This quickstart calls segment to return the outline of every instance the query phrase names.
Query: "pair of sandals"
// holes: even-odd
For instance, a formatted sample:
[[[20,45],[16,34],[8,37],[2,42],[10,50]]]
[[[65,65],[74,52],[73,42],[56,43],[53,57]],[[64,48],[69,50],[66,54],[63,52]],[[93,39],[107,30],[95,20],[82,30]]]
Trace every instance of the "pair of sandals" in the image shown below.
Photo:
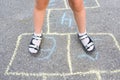
[[[95,46],[91,38],[86,34],[82,36],[79,36],[78,34],[78,38],[83,48],[86,53],[90,54],[95,50]],[[33,55],[35,55],[39,53],[42,40],[42,36],[43,38],[42,34],[41,36],[36,36],[33,34],[29,47],[29,52]],[[82,40],[86,39],[87,37],[89,40],[89,41],[85,46],[82,42]]]

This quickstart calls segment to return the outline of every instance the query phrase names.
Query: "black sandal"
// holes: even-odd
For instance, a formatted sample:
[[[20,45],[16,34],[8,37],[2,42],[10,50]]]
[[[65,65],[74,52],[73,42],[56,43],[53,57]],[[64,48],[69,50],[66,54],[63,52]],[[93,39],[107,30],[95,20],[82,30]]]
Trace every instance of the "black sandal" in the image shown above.
[[[79,40],[83,48],[86,53],[91,54],[94,50],[95,52],[95,46],[91,38],[86,34],[82,36],[80,36],[78,35]],[[87,45],[83,45],[82,40],[86,38],[89,38],[89,43],[88,41]],[[93,46],[92,50],[88,50],[92,47]]]
[[[39,53],[41,44],[42,42],[42,36],[36,36],[33,34],[32,38],[29,45],[29,52],[33,55],[35,55]],[[37,42],[37,43],[36,44],[36,42]]]

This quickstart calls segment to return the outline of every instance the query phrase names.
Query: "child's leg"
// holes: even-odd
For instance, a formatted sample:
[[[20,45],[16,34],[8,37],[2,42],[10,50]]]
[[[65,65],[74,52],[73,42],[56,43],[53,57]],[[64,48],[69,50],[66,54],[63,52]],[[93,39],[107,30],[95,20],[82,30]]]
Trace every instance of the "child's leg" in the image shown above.
[[[44,20],[45,12],[46,12],[46,8],[48,4],[49,0],[36,0],[36,3],[34,9],[34,31],[36,34],[40,34],[41,33]]]
[[[29,47],[29,52],[36,55],[36,53],[38,53],[40,49],[41,42],[42,38],[42,28],[44,20],[45,12],[46,12],[46,8],[48,4],[49,0],[36,0],[36,3],[34,9],[34,33],[30,42]]]
[[[75,19],[78,27],[78,29],[80,33],[84,33],[86,30],[86,15],[84,6],[83,1],[84,0],[68,0],[69,2],[69,4],[74,14]]]
[[[69,4],[74,14],[75,19],[77,24],[79,33],[78,32],[79,35],[78,36],[80,40],[80,41],[84,48],[86,52],[90,52],[94,50],[95,48],[95,47],[92,40],[91,39],[87,34],[86,31],[86,14],[84,6],[83,0],[68,0],[69,2]]]

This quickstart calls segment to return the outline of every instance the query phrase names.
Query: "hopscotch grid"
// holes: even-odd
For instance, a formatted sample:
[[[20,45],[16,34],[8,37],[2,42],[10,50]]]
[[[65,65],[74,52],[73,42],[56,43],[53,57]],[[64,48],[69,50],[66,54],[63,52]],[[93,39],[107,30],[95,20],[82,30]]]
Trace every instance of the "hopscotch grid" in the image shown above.
[[[99,80],[101,80],[101,74],[105,73],[107,74],[114,73],[112,74],[117,73],[119,73],[120,72],[119,68],[118,70],[108,71],[101,71],[93,70],[85,72],[79,72],[73,73],[72,70],[71,58],[69,57],[71,57],[70,54],[70,47],[66,48],[68,49],[68,62],[70,70],[70,73],[61,73],[63,74],[59,73],[32,73],[18,72],[9,72],[10,67],[11,67],[16,55],[17,55],[17,51],[19,46],[19,44],[22,38],[22,36],[29,35],[33,34],[31,33],[23,33],[23,34],[19,36],[17,42],[16,41],[16,46],[14,51],[13,56],[12,56],[10,61],[4,74],[7,75],[16,75],[21,76],[19,75],[24,76],[38,76],[36,77],[42,76],[43,78],[43,80],[46,80],[47,78],[47,76],[64,76],[79,75],[83,75],[92,74],[96,74],[96,75],[98,79]],[[64,35],[68,36],[68,46],[70,42],[70,35],[73,35],[77,33],[62,33],[64,34],[58,33],[50,33],[50,24],[49,26],[50,22],[50,15],[51,11],[56,10],[68,10],[71,8],[68,8],[67,2],[64,0],[66,8],[64,8],[58,9],[60,8],[46,9],[48,10],[47,19],[47,25],[48,29],[47,33],[43,33],[46,35]],[[99,35],[97,36],[102,35],[107,35],[111,36],[113,40],[115,43],[115,44],[119,50],[120,52],[120,47],[118,42],[114,36],[113,34],[109,33],[90,33],[88,34],[95,35]],[[98,6],[88,7],[84,7],[87,9],[92,9],[100,7],[100,5],[98,1],[99,0],[95,0],[97,5]]]
[[[73,73],[71,69],[71,73],[64,73],[65,74],[63,75],[63,73],[62,74],[60,73],[32,73],[18,72],[8,72],[10,68],[11,67],[16,55],[17,55],[17,51],[19,46],[19,44],[23,36],[30,35],[33,33],[24,33],[19,36],[18,37],[16,44],[16,46],[12,57],[11,58],[10,63],[8,65],[6,70],[4,74],[7,75],[14,75],[18,76],[16,75],[27,76],[39,76],[37,77],[42,76],[64,76],[76,75],[81,75],[85,74],[83,75],[87,74],[85,75],[90,74],[96,74],[96,76],[97,76],[99,80],[101,79],[100,74],[104,73],[109,74],[120,73],[120,72],[119,68],[118,70],[108,71],[101,71],[93,70],[86,72],[77,72]],[[113,41],[119,50],[120,52],[120,47],[117,40],[112,33],[89,33],[87,34],[98,36],[102,35],[106,35],[112,37]],[[64,35],[68,36],[68,38],[70,41],[70,35],[74,35],[77,33],[62,33],[64,34],[56,33],[48,33],[50,34],[43,33],[46,35]],[[67,64],[70,64],[69,68],[71,65],[71,60],[70,63]],[[69,41],[67,42],[70,43]],[[71,68],[72,70],[72,67]]]

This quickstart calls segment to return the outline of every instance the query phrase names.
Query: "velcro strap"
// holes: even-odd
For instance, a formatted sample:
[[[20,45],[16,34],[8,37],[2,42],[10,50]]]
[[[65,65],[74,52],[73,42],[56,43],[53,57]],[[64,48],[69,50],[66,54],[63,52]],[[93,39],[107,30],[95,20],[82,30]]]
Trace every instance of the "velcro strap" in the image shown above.
[[[37,50],[39,49],[39,47],[34,45],[29,45],[29,48],[33,48]]]
[[[95,44],[92,42],[90,42],[90,43],[86,45],[86,49],[88,49]]]
[[[34,36],[32,38],[39,40],[42,39],[42,36],[38,37]]]
[[[88,36],[87,34],[84,35],[79,37],[80,40],[82,40],[89,37]]]

